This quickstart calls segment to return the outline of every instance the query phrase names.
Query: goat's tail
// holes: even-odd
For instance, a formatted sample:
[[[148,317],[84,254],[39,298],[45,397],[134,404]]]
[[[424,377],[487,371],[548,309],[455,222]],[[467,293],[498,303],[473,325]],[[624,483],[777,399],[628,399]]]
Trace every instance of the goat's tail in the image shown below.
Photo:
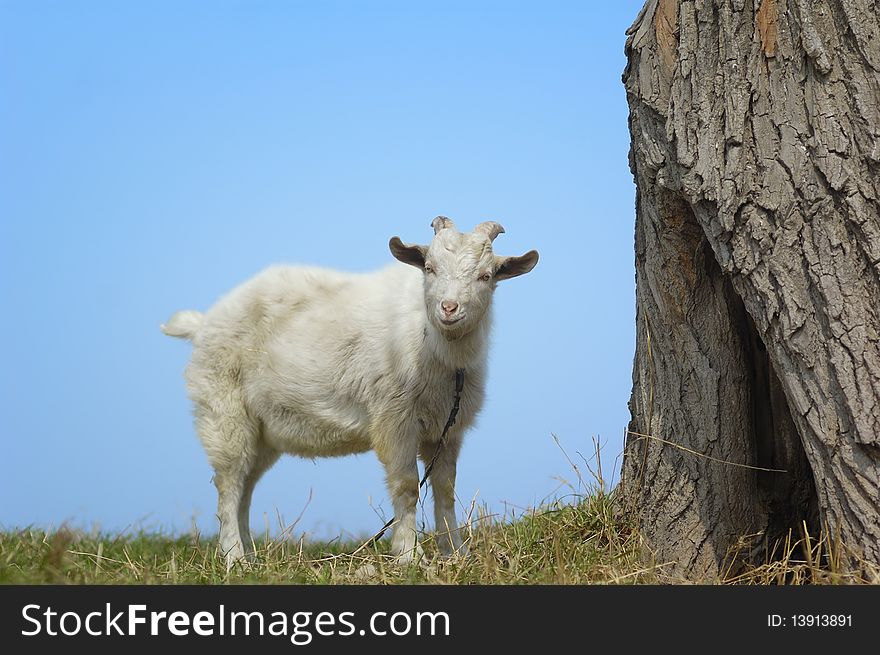
[[[178,312],[171,316],[167,323],[159,326],[163,333],[169,336],[192,340],[203,322],[203,313],[192,310],[186,310]]]

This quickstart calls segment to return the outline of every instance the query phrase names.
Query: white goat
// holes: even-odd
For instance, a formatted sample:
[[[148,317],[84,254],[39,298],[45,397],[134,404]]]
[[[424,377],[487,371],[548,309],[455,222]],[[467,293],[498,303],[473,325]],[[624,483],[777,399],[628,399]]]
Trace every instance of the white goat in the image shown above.
[[[185,373],[198,433],[212,466],[219,498],[220,546],[230,567],[251,545],[248,516],[252,493],[259,478],[284,452],[306,457],[337,456],[374,450],[384,466],[396,520],[391,550],[405,563],[422,554],[416,538],[415,512],[419,494],[418,457],[427,463],[433,456],[453,403],[456,369],[466,370],[457,420],[435,462],[431,476],[439,550],[445,554],[464,551],[453,508],[456,465],[463,433],[473,422],[483,403],[492,296],[497,282],[529,272],[539,260],[535,250],[518,257],[494,256],[491,241],[504,230],[497,222],[483,222],[471,233],[459,233],[449,218],[438,217],[431,223],[436,235],[429,246],[406,245],[396,236],[389,241],[393,257],[411,266],[395,265],[371,274],[350,274],[315,268],[273,266],[232,291],[206,313],[179,311],[161,329],[168,335],[193,340],[193,356]]]

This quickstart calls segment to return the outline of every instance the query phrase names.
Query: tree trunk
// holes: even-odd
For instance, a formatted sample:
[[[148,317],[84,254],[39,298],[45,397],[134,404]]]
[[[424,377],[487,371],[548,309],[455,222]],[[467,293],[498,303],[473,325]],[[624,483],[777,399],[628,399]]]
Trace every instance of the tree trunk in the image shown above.
[[[880,563],[880,177],[880,3],[872,0],[649,0],[627,34],[625,82],[630,110],[630,165],[637,185],[636,220],[637,342],[622,486],[659,563],[673,574],[700,580],[721,575],[744,562],[763,563],[786,534],[824,533],[847,548],[853,561]]]

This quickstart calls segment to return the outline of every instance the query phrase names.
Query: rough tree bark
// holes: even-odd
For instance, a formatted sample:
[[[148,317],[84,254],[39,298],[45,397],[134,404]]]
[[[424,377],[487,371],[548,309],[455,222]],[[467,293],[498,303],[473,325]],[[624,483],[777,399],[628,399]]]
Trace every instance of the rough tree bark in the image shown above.
[[[637,186],[636,221],[637,342],[630,422],[623,467],[623,488],[658,559],[673,574],[698,579],[719,574],[745,560],[766,561],[775,543],[792,529],[796,539],[804,525],[815,536],[822,529],[867,562],[880,563],[880,137],[880,4],[875,0],[649,0],[628,32],[624,78],[630,110],[630,164]]]

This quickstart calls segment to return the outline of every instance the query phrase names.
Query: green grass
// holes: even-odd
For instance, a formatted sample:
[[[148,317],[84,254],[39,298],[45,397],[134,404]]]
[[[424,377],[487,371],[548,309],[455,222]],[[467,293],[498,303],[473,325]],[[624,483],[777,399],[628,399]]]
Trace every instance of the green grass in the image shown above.
[[[50,533],[29,529],[0,533],[0,583],[53,584],[194,584],[258,583],[273,584],[526,584],[649,583],[662,581],[662,572],[642,564],[640,540],[632,527],[614,516],[612,496],[598,491],[571,505],[553,504],[506,521],[476,520],[469,529],[470,558],[445,559],[437,557],[432,534],[422,536],[426,555],[422,563],[400,567],[387,554],[387,543],[350,555],[361,543],[309,543],[288,538],[258,541],[256,561],[227,571],[217,551],[216,538],[206,539],[198,535],[176,536],[143,533],[117,536],[88,534],[62,529]]]

